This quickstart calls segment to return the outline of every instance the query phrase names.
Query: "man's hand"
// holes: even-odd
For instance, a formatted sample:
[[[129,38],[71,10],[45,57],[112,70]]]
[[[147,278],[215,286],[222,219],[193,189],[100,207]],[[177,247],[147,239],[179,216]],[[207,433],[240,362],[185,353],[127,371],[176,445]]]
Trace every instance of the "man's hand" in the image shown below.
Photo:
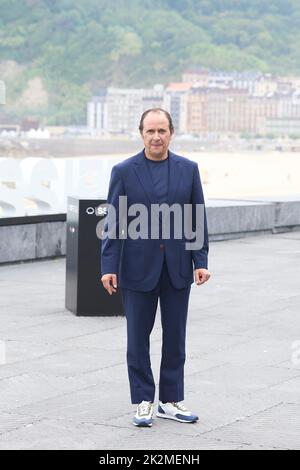
[[[210,272],[206,269],[202,268],[200,269],[195,269],[194,272],[195,283],[198,285],[204,284],[204,283],[208,281],[211,276]]]
[[[106,274],[102,276],[101,280],[104,287],[108,292],[111,295],[117,292],[117,275],[115,274]]]

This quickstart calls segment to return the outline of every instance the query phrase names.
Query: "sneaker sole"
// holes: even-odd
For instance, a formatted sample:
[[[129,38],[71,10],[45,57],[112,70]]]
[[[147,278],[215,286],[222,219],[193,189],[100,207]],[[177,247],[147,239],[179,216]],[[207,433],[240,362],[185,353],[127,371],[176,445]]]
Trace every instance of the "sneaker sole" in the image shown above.
[[[133,425],[137,427],[152,427],[152,423],[134,423],[133,421]]]
[[[183,420],[179,418],[176,418],[176,417],[164,414],[158,412],[156,415],[157,417],[167,419],[174,420],[180,422],[190,424],[195,423],[199,420],[197,419],[190,421]]]

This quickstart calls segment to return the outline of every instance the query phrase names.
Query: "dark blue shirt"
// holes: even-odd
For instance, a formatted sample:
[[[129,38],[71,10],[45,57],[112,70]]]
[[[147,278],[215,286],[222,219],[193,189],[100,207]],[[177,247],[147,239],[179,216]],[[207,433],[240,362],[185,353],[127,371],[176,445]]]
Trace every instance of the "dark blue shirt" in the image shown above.
[[[167,159],[158,161],[151,160],[145,157],[148,165],[149,170],[152,180],[154,190],[158,198],[159,203],[163,203],[167,201],[169,181],[169,156]]]
[[[167,202],[168,191],[169,185],[169,156],[167,159],[158,161],[151,160],[145,157],[147,162],[148,167],[151,179],[152,179],[153,187],[158,199],[158,203],[162,204]],[[163,239],[162,234],[162,215],[160,212],[159,217],[159,239],[161,240]]]

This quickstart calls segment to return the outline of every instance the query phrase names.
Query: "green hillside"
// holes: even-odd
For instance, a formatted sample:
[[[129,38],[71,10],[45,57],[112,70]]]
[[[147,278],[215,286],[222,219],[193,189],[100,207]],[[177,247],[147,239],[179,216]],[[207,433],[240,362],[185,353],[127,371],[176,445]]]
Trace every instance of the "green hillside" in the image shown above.
[[[69,123],[85,123],[85,101],[100,88],[108,85],[125,86],[144,86],[180,79],[182,71],[188,66],[197,64],[215,69],[243,71],[247,70],[288,74],[300,74],[300,0],[76,0],[0,0],[0,78],[6,80],[8,103],[2,110],[9,117],[38,116],[50,124]],[[37,90],[32,98],[31,90]]]

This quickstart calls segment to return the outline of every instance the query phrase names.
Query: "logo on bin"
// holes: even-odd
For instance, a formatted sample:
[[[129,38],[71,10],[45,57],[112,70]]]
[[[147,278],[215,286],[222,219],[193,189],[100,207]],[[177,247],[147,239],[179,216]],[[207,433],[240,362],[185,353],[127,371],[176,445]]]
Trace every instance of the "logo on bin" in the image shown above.
[[[86,210],[86,214],[88,215],[105,216],[106,216],[108,212],[108,208],[106,207],[98,206],[100,207],[88,207]]]

